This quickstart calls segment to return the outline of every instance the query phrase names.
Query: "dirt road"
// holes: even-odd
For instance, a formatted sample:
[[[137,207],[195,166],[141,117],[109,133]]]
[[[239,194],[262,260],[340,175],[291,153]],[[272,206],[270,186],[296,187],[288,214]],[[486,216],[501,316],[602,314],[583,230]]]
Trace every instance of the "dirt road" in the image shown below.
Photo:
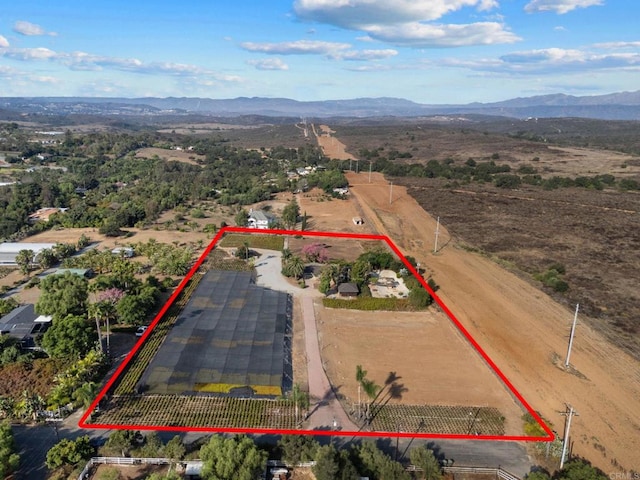
[[[404,188],[390,185],[380,174],[373,174],[370,184],[368,174],[347,174],[353,197],[366,218],[368,227],[379,233],[388,235],[404,253],[415,257],[427,270],[441,287],[438,295],[530,404],[552,423],[555,430],[562,433],[564,419],[560,413],[568,402],[581,414],[572,421],[573,454],[584,456],[606,472],[640,468],[640,365],[583,324],[578,324],[571,362],[579,374],[569,373],[562,369],[573,312],[558,304],[542,292],[485,257],[460,248],[441,224],[438,254],[433,254],[436,221],[409,196]]]

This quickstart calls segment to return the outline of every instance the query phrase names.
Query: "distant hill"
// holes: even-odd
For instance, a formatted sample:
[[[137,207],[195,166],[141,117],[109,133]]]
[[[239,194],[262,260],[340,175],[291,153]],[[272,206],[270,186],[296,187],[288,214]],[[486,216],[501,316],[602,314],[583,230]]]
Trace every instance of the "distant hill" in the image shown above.
[[[308,117],[315,118],[338,117],[380,117],[387,116],[406,117],[471,114],[488,115],[522,118],[576,117],[611,120],[640,120],[640,91],[593,96],[574,96],[559,94],[519,98],[493,103],[474,103],[462,105],[433,105],[416,103],[405,99],[385,97],[319,101],[298,101],[285,98],[241,97],[233,99],[216,99],[189,97],[150,98],[58,97],[0,97],[0,111],[5,110],[3,118],[10,113],[48,115],[67,115],[71,114],[136,116],[181,115],[202,115],[225,116],[259,115],[273,117]]]

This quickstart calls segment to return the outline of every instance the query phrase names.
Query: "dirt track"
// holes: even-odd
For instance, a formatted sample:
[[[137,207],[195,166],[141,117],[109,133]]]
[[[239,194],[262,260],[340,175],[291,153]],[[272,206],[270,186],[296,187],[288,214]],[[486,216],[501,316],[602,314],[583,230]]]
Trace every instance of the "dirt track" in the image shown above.
[[[584,456],[606,472],[614,470],[613,461],[627,469],[638,468],[640,464],[640,370],[638,363],[582,324],[578,326],[571,362],[584,378],[564,371],[554,364],[554,358],[559,358],[562,365],[566,352],[568,335],[573,313],[555,302],[545,294],[486,258],[458,248],[441,225],[438,254],[433,255],[435,220],[416,203],[402,187],[394,186],[390,203],[390,187],[381,174],[374,174],[370,183],[368,174],[348,174],[352,194],[367,219],[367,225],[379,233],[388,235],[405,254],[413,255],[427,270],[441,287],[438,293],[440,297],[531,405],[554,424],[554,429],[562,433],[564,419],[558,412],[564,410],[566,403],[571,403],[580,415],[572,422],[573,453]]]
[[[562,434],[565,419],[559,414],[569,402],[579,414],[572,423],[573,454],[583,456],[606,472],[618,472],[622,469],[640,470],[640,364],[584,324],[578,325],[570,363],[581,375],[568,373],[556,365],[563,365],[573,313],[540,291],[485,257],[460,249],[441,225],[438,254],[433,254],[436,221],[401,186],[390,186],[381,174],[352,174],[347,175],[356,207],[366,218],[368,230],[388,235],[405,254],[412,255],[432,274],[440,288],[438,295],[529,403],[553,424],[553,428]],[[331,158],[350,158],[350,154],[333,149]],[[332,146],[343,144],[332,142]]]

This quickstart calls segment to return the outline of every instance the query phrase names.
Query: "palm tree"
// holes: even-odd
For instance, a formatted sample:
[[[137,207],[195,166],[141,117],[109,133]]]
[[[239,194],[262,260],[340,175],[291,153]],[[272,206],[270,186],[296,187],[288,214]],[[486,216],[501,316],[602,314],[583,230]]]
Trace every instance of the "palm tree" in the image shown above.
[[[367,371],[363,369],[361,365],[356,365],[356,380],[358,383],[358,418],[362,417],[361,416],[361,395],[362,383],[366,377]]]
[[[291,256],[285,263],[283,266],[283,273],[285,276],[292,277],[298,279],[302,276],[305,267],[304,262],[300,257],[296,256]]]
[[[73,394],[73,398],[78,402],[82,404],[84,408],[88,408],[97,395],[98,391],[98,385],[93,382],[85,382],[84,384],[76,389]]]

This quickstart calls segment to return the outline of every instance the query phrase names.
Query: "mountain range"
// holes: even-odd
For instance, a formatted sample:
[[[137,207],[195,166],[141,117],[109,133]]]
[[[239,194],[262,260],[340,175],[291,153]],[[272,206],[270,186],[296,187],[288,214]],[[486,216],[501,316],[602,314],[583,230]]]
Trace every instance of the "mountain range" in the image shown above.
[[[359,98],[346,100],[300,101],[284,98],[242,97],[231,99],[217,99],[190,97],[144,98],[67,97],[0,97],[0,109],[6,114],[57,115],[80,114],[111,115],[200,115],[225,117],[247,115],[257,115],[277,117],[304,117],[315,118],[338,117],[408,117],[476,114],[520,118],[578,117],[611,120],[640,120],[640,91],[593,96],[576,96],[557,94],[517,98],[493,103],[448,104],[442,105],[417,103],[405,99],[388,97],[374,98]]]

